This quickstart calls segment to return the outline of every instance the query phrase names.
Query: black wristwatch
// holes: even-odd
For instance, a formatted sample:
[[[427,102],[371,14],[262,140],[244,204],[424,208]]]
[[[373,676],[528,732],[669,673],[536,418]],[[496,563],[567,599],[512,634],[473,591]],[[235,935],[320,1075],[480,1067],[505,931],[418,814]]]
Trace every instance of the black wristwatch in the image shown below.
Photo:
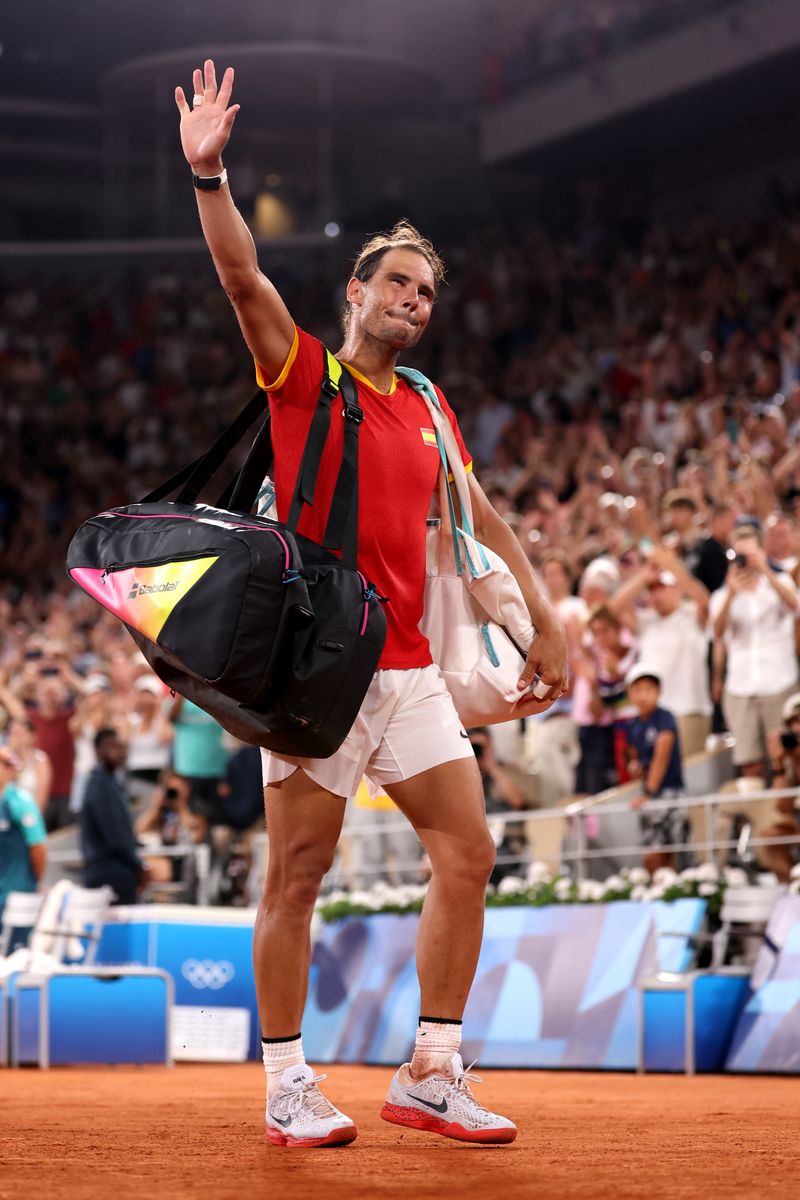
[[[194,186],[197,190],[214,191],[219,190],[223,184],[227,181],[227,171],[224,167],[221,174],[209,177],[205,177],[199,176],[193,173],[192,177]]]

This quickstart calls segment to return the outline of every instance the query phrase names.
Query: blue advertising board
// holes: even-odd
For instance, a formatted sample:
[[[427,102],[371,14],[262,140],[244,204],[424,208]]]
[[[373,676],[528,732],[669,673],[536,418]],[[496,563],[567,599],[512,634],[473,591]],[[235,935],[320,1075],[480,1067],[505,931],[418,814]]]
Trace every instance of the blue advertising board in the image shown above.
[[[789,895],[780,899],[775,906],[751,978],[752,995],[739,1019],[726,1062],[726,1070],[738,1072],[771,1072],[793,1074],[800,1073],[800,895]]]
[[[636,1069],[639,1010],[637,982],[658,970],[681,970],[688,962],[687,942],[681,938],[657,939],[658,931],[690,934],[698,930],[706,908],[703,901],[685,899],[668,904],[623,902],[591,906],[487,909],[485,934],[476,977],[464,1018],[464,1054],[489,1066]],[[414,956],[418,916],[377,915],[364,918],[348,918],[323,928],[314,949],[309,995],[303,1024],[304,1046],[311,1060],[392,1064],[410,1057],[420,1002]]]

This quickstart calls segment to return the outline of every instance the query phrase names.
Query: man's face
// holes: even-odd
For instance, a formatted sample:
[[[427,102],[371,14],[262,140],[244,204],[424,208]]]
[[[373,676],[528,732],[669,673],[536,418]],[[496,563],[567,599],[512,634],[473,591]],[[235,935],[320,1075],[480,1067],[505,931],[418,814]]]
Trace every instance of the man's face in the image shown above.
[[[416,345],[429,321],[435,297],[435,281],[432,269],[423,255],[413,250],[395,249],[386,252],[380,260],[372,277],[366,283],[351,277],[347,290],[347,297],[353,308],[351,320],[355,321],[360,331],[398,351]]]
[[[679,533],[683,533],[687,532],[692,528],[695,518],[695,511],[691,506],[682,504],[676,504],[669,508],[667,516],[669,528]]]
[[[650,605],[659,615],[666,616],[671,614],[679,607],[681,599],[680,589],[674,584],[666,584],[656,581],[648,587],[648,597]]]
[[[99,751],[100,761],[111,770],[116,770],[124,766],[127,759],[127,746],[120,737],[114,736],[106,739],[101,745]]]
[[[713,517],[712,524],[712,535],[719,541],[724,543],[729,539],[734,526],[735,514],[733,510],[729,510],[718,513]]]

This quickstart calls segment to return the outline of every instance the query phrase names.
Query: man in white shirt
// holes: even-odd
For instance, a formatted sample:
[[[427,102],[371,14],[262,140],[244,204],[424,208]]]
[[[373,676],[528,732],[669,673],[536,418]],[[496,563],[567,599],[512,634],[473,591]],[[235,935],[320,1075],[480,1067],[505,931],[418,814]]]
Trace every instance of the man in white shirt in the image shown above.
[[[707,623],[709,598],[706,588],[686,568],[676,554],[664,547],[657,547],[644,565],[612,598],[608,605],[637,635],[640,660],[652,666],[661,682],[661,705],[676,716],[683,754],[687,757],[703,750],[710,726],[712,708],[709,690],[707,655],[708,651]]]
[[[734,532],[731,544],[735,557],[730,566],[724,587],[715,592],[711,599],[711,625],[714,638],[722,638],[727,652],[727,675],[722,702],[728,728],[736,740],[732,759],[743,775],[766,777],[766,738],[769,731],[780,726],[785,702],[798,687],[798,668],[795,644],[795,623],[798,610],[798,591],[789,574],[772,569],[761,544],[758,531],[753,526],[743,526]]]

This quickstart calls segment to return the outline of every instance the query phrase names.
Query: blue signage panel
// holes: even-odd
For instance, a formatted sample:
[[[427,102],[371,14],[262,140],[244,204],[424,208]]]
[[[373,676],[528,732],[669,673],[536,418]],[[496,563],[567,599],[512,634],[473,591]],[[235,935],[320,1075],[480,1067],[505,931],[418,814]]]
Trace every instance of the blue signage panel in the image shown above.
[[[464,1055],[490,1066],[632,1069],[636,1067],[639,1014],[637,981],[659,969],[681,969],[689,960],[685,938],[657,939],[659,929],[686,935],[699,929],[705,910],[704,901],[684,900],[670,904],[621,902],[606,905],[487,909],[484,940],[477,972],[464,1020]],[[392,1064],[410,1057],[420,1002],[414,960],[417,916],[378,915],[365,918],[349,918],[322,928],[314,953],[311,984],[303,1025],[304,1047],[311,1060]]]
[[[789,895],[779,900],[772,913],[765,938],[754,967],[751,979],[752,995],[739,1019],[726,1063],[726,1070],[738,1072],[771,1072],[793,1074],[800,1073],[800,895]]]

